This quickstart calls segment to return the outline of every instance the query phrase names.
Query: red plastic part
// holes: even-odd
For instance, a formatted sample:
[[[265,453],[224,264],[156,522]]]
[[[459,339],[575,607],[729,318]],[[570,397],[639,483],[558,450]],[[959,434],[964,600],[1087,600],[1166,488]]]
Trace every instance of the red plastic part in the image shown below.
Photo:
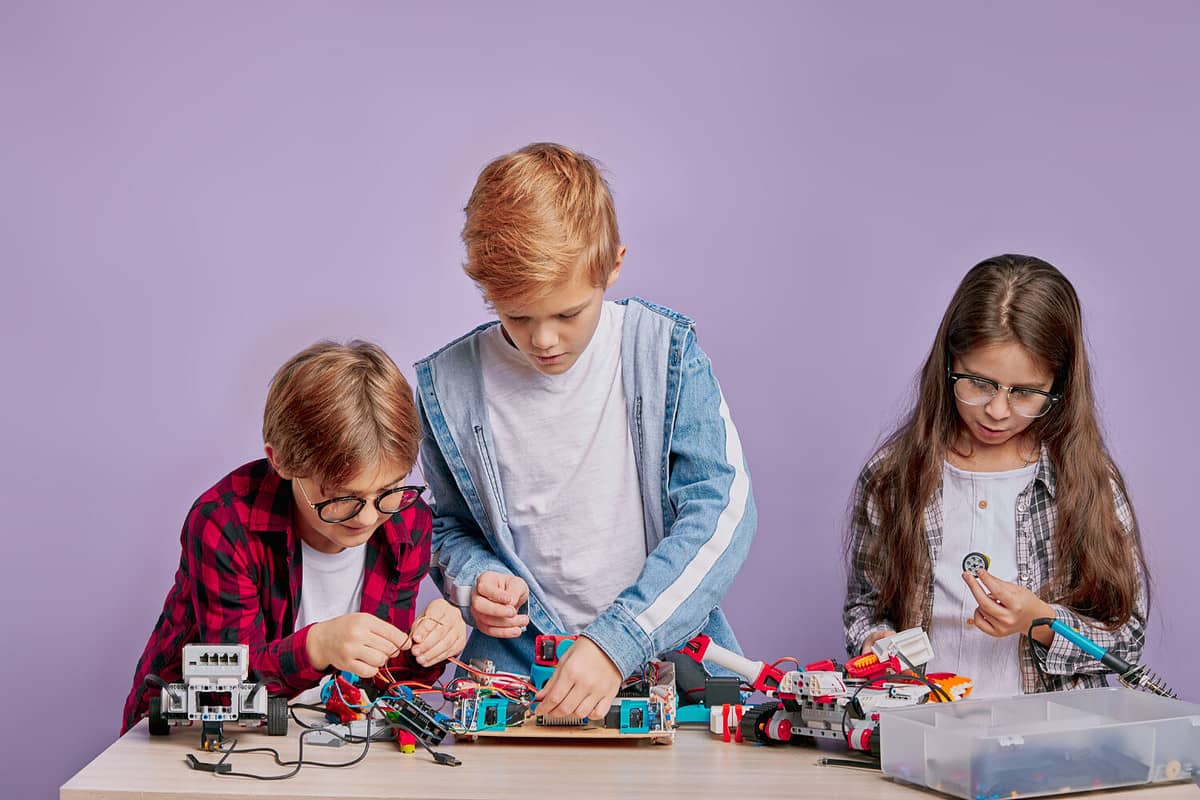
[[[790,721],[785,719],[769,721],[767,728],[767,733],[768,737],[774,740],[784,742],[790,741],[792,734],[792,727]]]
[[[677,651],[688,656],[698,663],[703,663],[704,656],[711,642],[710,637],[704,634],[698,634]]]
[[[536,664],[544,666],[557,666],[559,661],[558,654],[559,645],[563,641],[575,641],[578,636],[538,635],[535,640],[534,660]]]
[[[361,709],[353,706],[366,706],[366,697],[362,690],[357,686],[348,682],[339,674],[334,678],[335,687],[331,692],[328,700],[325,705],[327,714],[331,714],[344,724],[363,717]]]

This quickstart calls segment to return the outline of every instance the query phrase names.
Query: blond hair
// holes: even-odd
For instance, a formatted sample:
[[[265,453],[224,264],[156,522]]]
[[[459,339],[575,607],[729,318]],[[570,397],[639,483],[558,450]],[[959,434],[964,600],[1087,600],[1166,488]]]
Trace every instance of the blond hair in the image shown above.
[[[496,159],[481,172],[465,209],[466,221],[462,235],[468,254],[463,270],[479,286],[488,304],[510,303],[536,299],[574,276],[575,270],[582,269],[594,286],[605,286],[617,260],[620,241],[611,191],[594,159],[558,144],[536,143]]]
[[[390,357],[376,344],[355,340],[346,345],[330,341],[320,341],[289,359],[272,378],[264,412],[263,439],[272,446],[279,469],[294,476],[313,477],[325,488],[340,488],[359,471],[383,464],[393,464],[409,472],[416,460],[419,440],[419,423],[410,386]]]

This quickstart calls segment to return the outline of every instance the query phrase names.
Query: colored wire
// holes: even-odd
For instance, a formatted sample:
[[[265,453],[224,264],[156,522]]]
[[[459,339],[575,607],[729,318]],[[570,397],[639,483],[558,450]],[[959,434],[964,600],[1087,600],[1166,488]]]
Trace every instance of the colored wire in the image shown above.
[[[307,737],[317,733],[319,729],[310,729],[300,733],[297,760],[283,760],[276,748],[262,747],[236,749],[238,739],[231,739],[228,748],[222,750],[222,755],[219,761],[209,764],[200,761],[193,754],[188,754],[188,763],[194,769],[209,771],[218,776],[245,777],[260,780],[282,780],[290,778],[297,774],[303,766],[317,766],[331,768],[338,768],[351,766],[360,762],[366,757],[370,744],[370,728],[368,725],[368,735],[363,743],[363,750],[353,759],[344,762],[332,763],[308,760],[304,759],[304,744]],[[229,758],[234,752],[245,754],[266,752],[271,754],[276,764],[281,767],[293,767],[289,772],[276,775],[265,775],[243,772],[236,772],[231,769],[222,769],[227,763]],[[325,731],[330,735],[348,742],[348,738],[331,731]]]

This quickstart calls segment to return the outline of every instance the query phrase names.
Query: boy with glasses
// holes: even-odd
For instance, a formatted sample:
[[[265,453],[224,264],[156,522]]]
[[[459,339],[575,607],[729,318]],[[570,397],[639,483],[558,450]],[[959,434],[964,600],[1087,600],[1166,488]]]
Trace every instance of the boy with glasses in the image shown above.
[[[498,317],[417,364],[425,473],[434,493],[434,576],[449,599],[470,615],[474,630],[466,657],[490,659],[500,670],[528,672],[536,634],[580,634],[540,694],[539,715],[603,718],[624,679],[660,654],[676,649],[700,631],[730,650],[739,649],[719,604],[747,554],[756,526],[755,508],[739,436],[690,318],[640,300],[605,302],[604,293],[618,278],[624,256],[609,188],[592,160],[558,144],[534,144],[491,162],[479,177],[466,209],[467,270]]]
[[[432,601],[414,624],[415,596],[430,562],[431,509],[420,499],[425,487],[403,484],[417,457],[419,425],[409,385],[389,357],[375,345],[356,341],[346,345],[321,342],[292,357],[276,374],[267,395],[263,430],[266,458],[239,467],[202,495],[193,505],[183,526],[181,563],[158,621],[135,670],[133,686],[125,705],[122,734],[146,713],[152,693],[144,681],[152,673],[168,683],[180,679],[182,645],[198,642],[249,644],[251,670],[268,679],[271,690],[289,697],[314,687],[331,668],[371,678],[386,663],[399,678],[431,682],[441,674],[444,660],[461,652],[466,640],[465,622],[458,610],[441,598]]]

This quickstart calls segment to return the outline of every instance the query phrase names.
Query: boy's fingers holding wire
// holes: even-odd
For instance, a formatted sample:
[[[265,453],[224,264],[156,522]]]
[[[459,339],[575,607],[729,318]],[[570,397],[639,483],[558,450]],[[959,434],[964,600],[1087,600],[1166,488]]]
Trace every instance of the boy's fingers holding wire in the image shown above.
[[[503,619],[517,616],[517,609],[513,604],[500,603],[477,592],[471,598],[471,611],[477,617],[484,615],[490,617]]]
[[[515,576],[505,576],[502,581],[502,585],[511,602],[515,607],[519,607],[527,601],[528,595],[528,587],[526,583],[522,578]]]
[[[514,617],[499,617],[487,614],[474,614],[476,627],[487,635],[500,638],[513,638],[520,635],[529,623],[529,618],[525,615],[518,615]]]
[[[401,648],[397,647],[393,640],[370,631],[364,638],[361,643],[364,653],[370,654],[370,659],[366,658],[362,660],[369,660],[377,666],[382,666],[389,659],[399,654]],[[382,660],[376,661],[376,654]]]
[[[382,648],[390,655],[409,649],[412,643],[411,635],[384,620],[370,615],[371,620],[370,629],[371,633],[387,642],[387,645]]]
[[[465,637],[460,637],[454,632],[429,646],[427,650],[417,655],[418,663],[427,666],[439,663],[450,657],[458,655],[465,645]]]
[[[379,671],[377,667],[361,660],[356,659],[343,666],[343,668],[362,678],[373,678]]]
[[[511,606],[515,609],[517,597],[511,594],[507,587],[507,577],[495,572],[484,572],[479,577],[477,581],[474,594],[502,606]]]
[[[512,625],[512,621],[508,620],[498,623],[494,621],[489,623],[485,623],[477,619],[478,624],[477,628],[486,635],[496,638],[519,638],[524,632],[526,627],[516,627]]]

